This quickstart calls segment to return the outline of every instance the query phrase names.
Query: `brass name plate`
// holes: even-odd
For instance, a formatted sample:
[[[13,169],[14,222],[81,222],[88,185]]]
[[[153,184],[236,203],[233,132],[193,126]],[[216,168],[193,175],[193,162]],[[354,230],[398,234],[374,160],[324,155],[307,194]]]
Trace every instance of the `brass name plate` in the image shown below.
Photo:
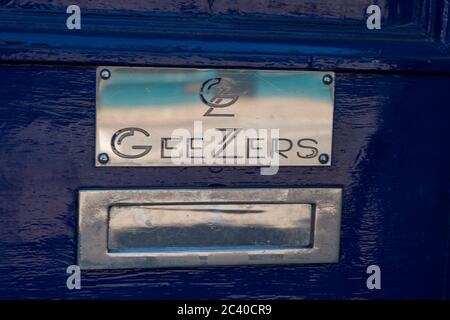
[[[97,74],[96,166],[290,166],[327,166],[331,164],[334,92],[334,73],[324,72],[249,70],[150,68],[127,67],[98,67]]]

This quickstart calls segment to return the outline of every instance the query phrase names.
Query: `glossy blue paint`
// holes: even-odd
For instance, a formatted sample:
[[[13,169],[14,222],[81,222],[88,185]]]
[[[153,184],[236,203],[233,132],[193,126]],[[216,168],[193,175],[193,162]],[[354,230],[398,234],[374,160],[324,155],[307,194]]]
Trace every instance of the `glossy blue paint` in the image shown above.
[[[445,76],[349,74],[337,74],[333,166],[329,168],[299,167],[285,167],[274,177],[261,176],[257,168],[94,168],[95,68],[85,67],[23,66],[5,66],[0,67],[1,124],[2,147],[0,189],[2,225],[0,232],[0,296],[4,298],[235,298],[442,298],[444,293],[447,255],[450,166],[450,150],[447,146],[450,110],[445,102],[450,99],[450,78]],[[106,271],[83,272],[82,291],[68,291],[65,286],[65,267],[75,263],[77,206],[77,190],[81,188],[142,187],[170,188],[179,187],[283,187],[288,186],[340,186],[344,188],[341,260],[337,265],[257,267]],[[366,288],[366,266],[377,263],[383,269],[383,290],[372,292]]]
[[[411,1],[393,0],[380,1],[385,17],[381,30],[368,30],[366,26],[365,1],[349,1],[344,7],[334,0],[320,0],[321,6],[314,6],[311,2],[293,5],[294,1],[286,1],[286,8],[297,8],[298,12],[306,12],[305,16],[276,14],[284,10],[268,5],[273,1],[261,1],[267,5],[253,6],[245,5],[239,1],[246,9],[241,12],[233,9],[237,4],[229,4],[230,8],[222,1],[211,1],[211,8],[185,12],[172,1],[160,6],[160,10],[151,10],[156,2],[135,1],[108,4],[109,8],[116,9],[128,6],[126,11],[106,10],[102,1],[82,3],[82,25],[82,30],[66,30],[66,11],[48,5],[48,1],[25,1],[10,1],[0,13],[0,60],[7,62],[14,62],[97,65],[102,64],[123,65],[240,67],[351,71],[359,70],[380,72],[384,71],[446,73],[450,72],[450,62],[449,49],[445,41],[439,41],[438,34],[443,33],[447,23],[433,24],[429,21],[446,21],[445,6],[441,11],[425,5],[437,3],[442,0],[416,0],[412,6]],[[206,1],[194,1],[202,8],[210,3]]]
[[[450,63],[446,30],[446,1],[415,1],[411,9],[408,1],[378,1],[388,7],[385,19],[389,27],[369,34],[365,28],[363,12],[334,4],[341,2],[320,0],[322,6],[314,7],[309,2],[295,6],[294,1],[280,1],[248,6],[239,1],[228,4],[224,1],[153,2],[141,1],[79,2],[89,7],[81,31],[68,32],[65,28],[65,13],[51,11],[65,6],[65,1],[7,1],[0,12],[0,298],[95,298],[99,299],[252,298],[362,299],[421,298],[450,298],[449,274],[450,150],[447,146],[449,137]],[[336,70],[336,99],[333,140],[333,163],[331,167],[283,167],[276,176],[260,176],[258,168],[95,168],[95,66],[104,64],[200,67],[253,67],[275,69]],[[236,267],[185,269],[87,271],[82,273],[82,291],[69,291],[66,287],[66,266],[76,263],[77,219],[77,191],[82,188],[279,187],[332,187],[343,187],[344,195],[340,262],[332,265]],[[366,286],[366,267],[372,264],[380,265],[382,272],[382,291],[369,291]],[[354,1],[355,6],[362,6],[365,1]]]
[[[223,16],[227,18],[234,18],[265,17],[269,15],[284,20],[297,20],[336,22],[340,24],[358,21],[365,21],[365,8],[373,2],[365,0],[340,1],[326,0],[305,1],[289,0],[274,0],[270,1],[254,0],[188,0],[184,1],[174,0],[161,1],[157,0],[142,1],[138,0],[124,1],[117,0],[103,1],[79,0],[75,3],[86,12],[109,14],[117,13],[138,16],[161,14],[208,16]],[[419,0],[377,0],[376,4],[382,8],[382,14],[383,22],[391,24],[401,24],[411,22],[417,15],[420,3],[425,1]],[[13,10],[24,10],[32,12],[64,12],[67,7],[74,2],[70,0],[8,0],[2,7]]]

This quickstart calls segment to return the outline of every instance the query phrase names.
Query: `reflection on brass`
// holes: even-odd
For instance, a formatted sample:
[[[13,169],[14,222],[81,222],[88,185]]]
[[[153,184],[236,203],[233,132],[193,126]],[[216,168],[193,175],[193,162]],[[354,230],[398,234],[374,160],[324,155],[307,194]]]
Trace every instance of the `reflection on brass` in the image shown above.
[[[237,249],[250,246],[271,248],[276,247],[306,247],[310,245],[311,235],[311,218],[312,210],[311,205],[303,204],[195,204],[197,205],[111,206],[109,213],[109,228],[108,247],[113,253],[121,250],[146,249],[150,251],[171,248],[180,250],[191,247],[215,249],[221,249],[225,247]]]
[[[307,166],[329,166],[331,162],[334,94],[334,80],[330,85],[323,82],[324,75],[334,77],[334,73],[324,72],[255,70],[191,69],[120,67],[99,67],[97,71],[97,92],[96,155],[107,153],[111,159],[103,164],[96,160],[97,166],[194,166],[267,165],[275,159],[282,165]],[[106,68],[111,72],[109,79],[103,79],[99,73]],[[330,161],[324,163],[318,160],[320,154],[330,155]]]

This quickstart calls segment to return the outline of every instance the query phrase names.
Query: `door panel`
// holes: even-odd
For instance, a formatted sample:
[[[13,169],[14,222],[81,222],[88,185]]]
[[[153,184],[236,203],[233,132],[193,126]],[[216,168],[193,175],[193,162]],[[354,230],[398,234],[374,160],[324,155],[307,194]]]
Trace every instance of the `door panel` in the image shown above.
[[[156,299],[171,298],[306,298],[310,299],[381,298],[442,298],[445,294],[446,260],[448,255],[449,169],[448,129],[450,76],[443,74],[430,74],[351,72],[336,72],[336,82],[333,145],[333,162],[331,167],[281,167],[276,176],[262,176],[256,167],[95,168],[94,164],[95,154],[95,66],[40,64],[4,64],[0,65],[0,109],[1,157],[0,192],[2,225],[0,229],[0,298],[149,298]],[[329,265],[226,267],[82,271],[82,290],[69,291],[66,287],[66,267],[76,263],[78,206],[77,202],[79,189],[148,188],[263,188],[308,187],[343,187],[343,198],[340,261]],[[374,263],[382,269],[382,290],[369,291],[366,286],[366,267]],[[186,60],[186,66],[196,64],[193,57]],[[272,63],[271,68],[283,67],[281,63]],[[245,65],[245,61],[234,60],[235,64]]]

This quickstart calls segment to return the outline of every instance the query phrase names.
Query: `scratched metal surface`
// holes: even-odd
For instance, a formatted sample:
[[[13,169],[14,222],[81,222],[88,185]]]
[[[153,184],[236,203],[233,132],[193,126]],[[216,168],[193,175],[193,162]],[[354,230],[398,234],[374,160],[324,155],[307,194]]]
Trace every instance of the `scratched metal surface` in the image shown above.
[[[448,145],[450,82],[449,75],[337,73],[333,154],[333,166],[329,168],[285,167],[274,177],[259,175],[258,168],[94,168],[95,127],[95,67],[36,65],[4,65],[0,67],[0,217],[0,298],[124,298],[150,299],[201,298],[303,298],[311,299],[440,298],[445,296],[448,249],[449,215],[450,149]],[[338,187],[344,190],[340,263],[331,265],[242,267],[104,271],[87,271],[82,273],[82,290],[69,291],[66,287],[65,267],[75,263],[76,252],[77,190],[81,188],[148,187],[167,188],[184,187]],[[366,266],[377,263],[382,269],[382,291],[369,291],[366,287]]]

